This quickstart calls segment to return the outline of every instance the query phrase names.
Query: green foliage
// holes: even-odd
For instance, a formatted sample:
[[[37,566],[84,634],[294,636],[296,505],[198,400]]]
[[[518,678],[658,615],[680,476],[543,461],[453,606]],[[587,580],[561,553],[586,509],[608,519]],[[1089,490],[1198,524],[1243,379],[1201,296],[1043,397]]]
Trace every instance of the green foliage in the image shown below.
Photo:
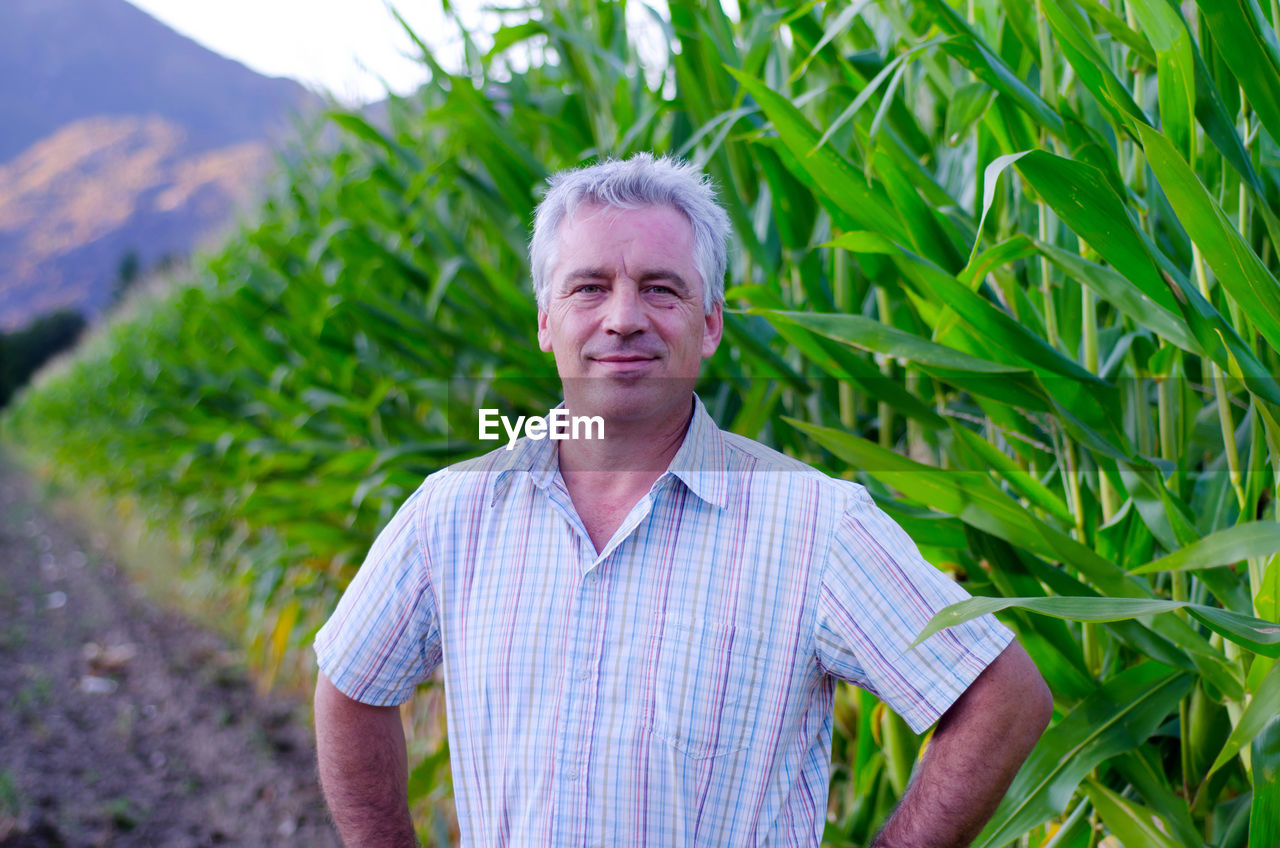
[[[284,183],[252,227],[197,269],[194,285],[98,336],[72,364],[27,393],[3,421],[4,434],[57,475],[86,477],[182,522],[249,604],[249,637],[270,672],[306,645],[380,525],[426,473],[477,450],[466,414],[481,402],[517,412],[546,410],[556,393],[551,361],[535,347],[525,248],[531,211],[548,172],[601,157],[651,149],[685,154],[713,175],[735,226],[725,340],[702,391],[722,424],[866,484],[936,565],[958,575],[978,598],[966,609],[1002,610],[1052,686],[1058,715],[979,844],[1089,845],[1106,831],[1122,844],[1276,845],[1280,724],[1274,720],[1280,488],[1280,285],[1276,278],[1280,170],[1276,11],[1251,0],[1209,0],[1179,7],[1161,0],[922,0],[786,6],[671,2],[664,18],[635,5],[545,0],[498,31],[488,53],[468,38],[468,68],[450,75],[425,55],[433,80],[411,99],[392,98],[386,127],[337,112],[338,147],[304,146],[285,161]],[[869,695],[840,689],[828,842],[864,845],[899,795],[919,747]],[[436,728],[416,739],[415,785],[433,814],[430,833],[446,831],[443,737]],[[661,45],[640,58],[641,20]]]
[[[0,333],[0,407],[4,407],[18,390],[28,382],[34,373],[50,359],[75,345],[85,327],[85,320],[80,313],[70,310],[60,310],[34,318],[25,328],[7,333]]]

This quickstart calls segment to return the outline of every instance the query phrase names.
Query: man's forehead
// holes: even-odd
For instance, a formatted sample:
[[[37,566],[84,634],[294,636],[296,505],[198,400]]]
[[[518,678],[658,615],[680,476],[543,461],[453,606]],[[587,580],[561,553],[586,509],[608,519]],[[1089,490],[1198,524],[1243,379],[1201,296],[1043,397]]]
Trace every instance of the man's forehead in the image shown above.
[[[559,229],[559,233],[563,234],[567,225],[589,223],[600,223],[606,226],[612,226],[619,218],[632,213],[639,213],[651,211],[666,211],[670,219],[682,221],[688,226],[690,235],[692,235],[692,225],[685,213],[675,205],[659,203],[630,206],[623,206],[588,200],[579,204],[566,216]]]
[[[651,244],[641,265],[631,268],[628,272],[686,280],[689,286],[699,286],[701,281],[694,252],[694,239],[692,225],[682,210],[672,204],[649,204],[637,206],[623,206],[585,201],[571,211],[562,222],[557,234],[557,257],[551,276],[559,283],[583,277],[605,277],[615,273],[613,243],[607,238],[618,218],[629,213],[662,210],[669,212],[666,222],[652,222],[660,238]],[[576,239],[570,246],[565,244],[566,235],[579,236],[578,227],[591,227],[593,237]],[[672,225],[679,230],[679,234],[667,232]]]

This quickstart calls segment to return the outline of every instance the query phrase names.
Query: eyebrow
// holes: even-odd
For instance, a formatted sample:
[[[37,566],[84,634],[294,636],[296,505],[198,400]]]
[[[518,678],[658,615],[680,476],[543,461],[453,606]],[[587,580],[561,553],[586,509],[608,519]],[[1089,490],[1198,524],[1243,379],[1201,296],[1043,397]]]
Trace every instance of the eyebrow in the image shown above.
[[[683,277],[673,270],[664,268],[658,268],[644,272],[640,275],[639,282],[644,283],[659,279],[669,281],[676,288],[681,290],[681,293],[687,293],[691,290],[689,284],[685,281]]]
[[[601,280],[608,279],[611,275],[604,270],[599,268],[591,268],[587,269],[577,270],[568,274],[565,279],[565,283],[570,283],[582,281]]]

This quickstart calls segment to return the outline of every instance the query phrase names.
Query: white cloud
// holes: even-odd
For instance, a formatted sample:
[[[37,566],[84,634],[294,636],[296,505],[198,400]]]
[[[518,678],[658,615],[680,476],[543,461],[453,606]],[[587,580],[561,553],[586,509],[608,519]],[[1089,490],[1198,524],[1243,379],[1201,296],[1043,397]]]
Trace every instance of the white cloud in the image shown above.
[[[386,91],[380,77],[395,93],[408,93],[427,78],[425,69],[415,57],[417,49],[381,0],[172,0],[128,0],[185,35],[266,75],[292,77],[314,88],[329,90],[347,103],[380,99]],[[436,55],[446,57],[458,53],[456,29],[448,22],[438,0],[395,0],[395,7],[424,42],[432,46]],[[461,4],[468,24],[478,19],[474,2]]]

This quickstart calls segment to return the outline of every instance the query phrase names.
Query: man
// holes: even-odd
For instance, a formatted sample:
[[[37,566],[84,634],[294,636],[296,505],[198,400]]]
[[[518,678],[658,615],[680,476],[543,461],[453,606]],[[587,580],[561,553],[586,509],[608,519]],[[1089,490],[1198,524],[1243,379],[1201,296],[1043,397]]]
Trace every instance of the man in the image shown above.
[[[537,214],[531,248],[540,347],[554,355],[569,412],[604,418],[603,439],[529,440],[431,475],[385,528],[316,644],[321,674],[315,699],[320,774],[335,821],[349,846],[410,846],[414,841],[406,803],[406,752],[396,707],[442,662],[455,793],[464,845],[818,846],[826,813],[834,683],[839,677],[874,691],[918,732],[939,723],[912,785],[875,844],[911,848],[968,844],[990,815],[1051,714],[1050,694],[1031,661],[1005,628],[988,617],[942,632],[909,652],[907,647],[934,612],[966,594],[930,565],[856,483],[834,480],[750,440],[720,431],[692,392],[701,362],[721,341],[727,219],[707,182],[689,167],[643,155],[555,176]]]

